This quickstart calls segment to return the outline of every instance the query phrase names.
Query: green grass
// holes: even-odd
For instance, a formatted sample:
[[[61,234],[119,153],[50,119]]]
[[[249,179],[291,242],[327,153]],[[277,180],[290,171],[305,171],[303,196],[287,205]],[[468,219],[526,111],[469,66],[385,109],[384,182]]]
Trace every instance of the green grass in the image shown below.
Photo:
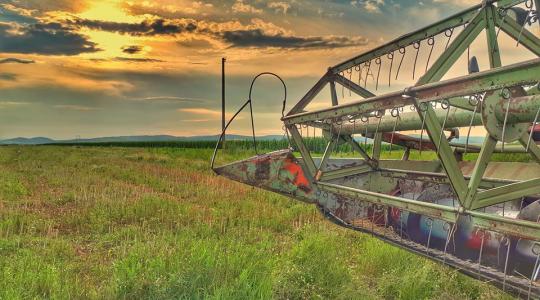
[[[477,282],[448,268],[388,245],[369,236],[341,228],[323,219],[314,207],[271,193],[245,186],[214,175],[209,170],[210,149],[77,147],[11,147],[0,147],[0,299],[39,298],[64,299],[142,299],[330,299],[504,299],[508,297],[489,285]],[[247,152],[238,151],[221,156],[220,162],[246,157]]]

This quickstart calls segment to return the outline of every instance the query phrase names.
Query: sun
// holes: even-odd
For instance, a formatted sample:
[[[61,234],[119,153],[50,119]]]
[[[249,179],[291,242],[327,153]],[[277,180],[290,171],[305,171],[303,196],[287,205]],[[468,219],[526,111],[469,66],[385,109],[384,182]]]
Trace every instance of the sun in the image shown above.
[[[123,6],[124,1],[118,0],[95,0],[89,2],[88,9],[77,15],[80,17],[87,19],[104,21],[117,22],[126,22],[133,23],[142,21],[145,18],[141,16],[135,16],[129,15],[126,11]]]

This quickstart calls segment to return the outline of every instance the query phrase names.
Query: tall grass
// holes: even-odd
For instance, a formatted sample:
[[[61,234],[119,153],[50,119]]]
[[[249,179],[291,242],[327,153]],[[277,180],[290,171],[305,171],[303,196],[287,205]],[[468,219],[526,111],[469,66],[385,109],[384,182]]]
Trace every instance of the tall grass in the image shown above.
[[[366,235],[340,228],[323,219],[314,207],[271,193],[235,183],[212,174],[208,167],[211,149],[86,147],[21,147],[0,147],[0,299],[44,298],[57,299],[271,299],[503,299],[508,297],[490,286],[471,279],[452,270],[383,243]],[[223,160],[234,160],[246,154],[241,152],[223,154]]]

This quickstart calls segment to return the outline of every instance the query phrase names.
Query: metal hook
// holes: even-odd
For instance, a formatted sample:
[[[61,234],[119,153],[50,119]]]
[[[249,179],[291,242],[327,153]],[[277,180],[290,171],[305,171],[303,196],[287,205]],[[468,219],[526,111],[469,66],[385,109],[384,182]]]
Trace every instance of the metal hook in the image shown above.
[[[533,134],[534,134],[536,126],[540,112],[540,107],[539,107],[535,116],[535,118],[532,124],[532,128],[531,128],[527,144],[526,150],[528,153],[529,149]]]
[[[428,38],[427,43],[431,48],[428,57],[426,65],[426,69],[425,72],[429,71],[428,70],[429,64],[433,51],[435,43],[435,38],[432,36]]]
[[[470,135],[475,116],[477,112],[479,101],[479,100],[478,96],[474,95],[474,96],[469,97],[469,104],[474,106],[474,108],[469,127],[466,140],[464,154],[466,154],[467,153]]]
[[[382,62],[380,57],[377,57],[375,61],[375,62],[378,66],[378,71],[376,81],[376,90],[378,90],[379,78],[382,65]]]
[[[397,119],[395,120],[394,124],[390,142],[390,155],[392,152],[393,143],[395,131],[400,118],[400,113],[399,108],[393,108],[391,112],[391,116]]]
[[[355,71],[359,72],[358,73],[358,85],[361,85],[362,76],[361,72],[362,74],[362,67],[360,65],[356,65],[355,67]]]
[[[506,110],[505,112],[505,116],[503,124],[502,133],[502,152],[504,152],[505,140],[506,127],[508,115],[509,112],[511,92],[506,88],[504,88],[501,92],[501,96],[505,99],[507,100]]]
[[[349,82],[348,84],[349,96],[353,95],[351,93],[351,88],[350,83],[352,78],[352,74],[353,72],[352,68],[348,69],[347,68],[347,73],[349,76]]]
[[[428,239],[426,245],[426,255],[428,252],[431,238],[433,226],[433,219],[431,218],[427,218],[426,222],[430,229],[429,228],[429,232]]]
[[[415,77],[416,66],[419,54],[421,43],[421,41],[418,41],[413,43],[413,48],[417,50],[416,53],[416,54],[413,67],[413,79],[414,81]]]
[[[387,58],[390,60],[390,64],[388,80],[388,85],[390,88],[391,84],[391,79],[392,71],[394,56],[394,52],[392,52],[387,54]]]
[[[403,47],[398,50],[400,54],[402,54],[398,68],[396,73],[395,80],[399,79],[398,78],[399,73],[405,56],[406,50],[406,49],[407,48]]]
[[[367,69],[366,75],[364,79],[364,87],[368,86],[367,85],[367,79],[370,74],[371,64],[371,60],[365,62],[365,67],[366,65]]]
[[[447,111],[446,112],[445,118],[442,125],[439,137],[439,140],[437,148],[437,153],[438,155],[441,143],[444,130],[447,120],[449,116],[450,108],[450,104],[448,100],[446,99],[445,99],[441,101],[441,108]]]
[[[445,35],[448,39],[447,38],[447,42],[445,46],[445,50],[447,50],[448,47],[451,40],[453,34],[454,28],[449,28],[451,29],[447,29],[444,34],[445,34]]]

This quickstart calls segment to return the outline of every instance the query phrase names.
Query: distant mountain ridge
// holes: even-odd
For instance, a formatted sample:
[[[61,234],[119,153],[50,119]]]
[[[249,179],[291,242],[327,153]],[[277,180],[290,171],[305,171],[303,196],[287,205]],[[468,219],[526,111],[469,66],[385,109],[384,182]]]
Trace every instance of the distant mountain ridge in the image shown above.
[[[57,140],[44,137],[38,137],[28,138],[22,137],[0,140],[0,145],[32,145],[55,144],[64,143],[68,144],[73,143],[96,143],[119,142],[158,142],[191,141],[216,141],[220,137],[217,135],[203,136],[188,136],[154,135],[144,135],[140,136],[123,136],[75,139],[63,140]],[[257,140],[278,140],[283,138],[283,135],[268,135],[257,137]],[[226,135],[226,140],[240,140],[251,139],[251,136],[235,135]]]

